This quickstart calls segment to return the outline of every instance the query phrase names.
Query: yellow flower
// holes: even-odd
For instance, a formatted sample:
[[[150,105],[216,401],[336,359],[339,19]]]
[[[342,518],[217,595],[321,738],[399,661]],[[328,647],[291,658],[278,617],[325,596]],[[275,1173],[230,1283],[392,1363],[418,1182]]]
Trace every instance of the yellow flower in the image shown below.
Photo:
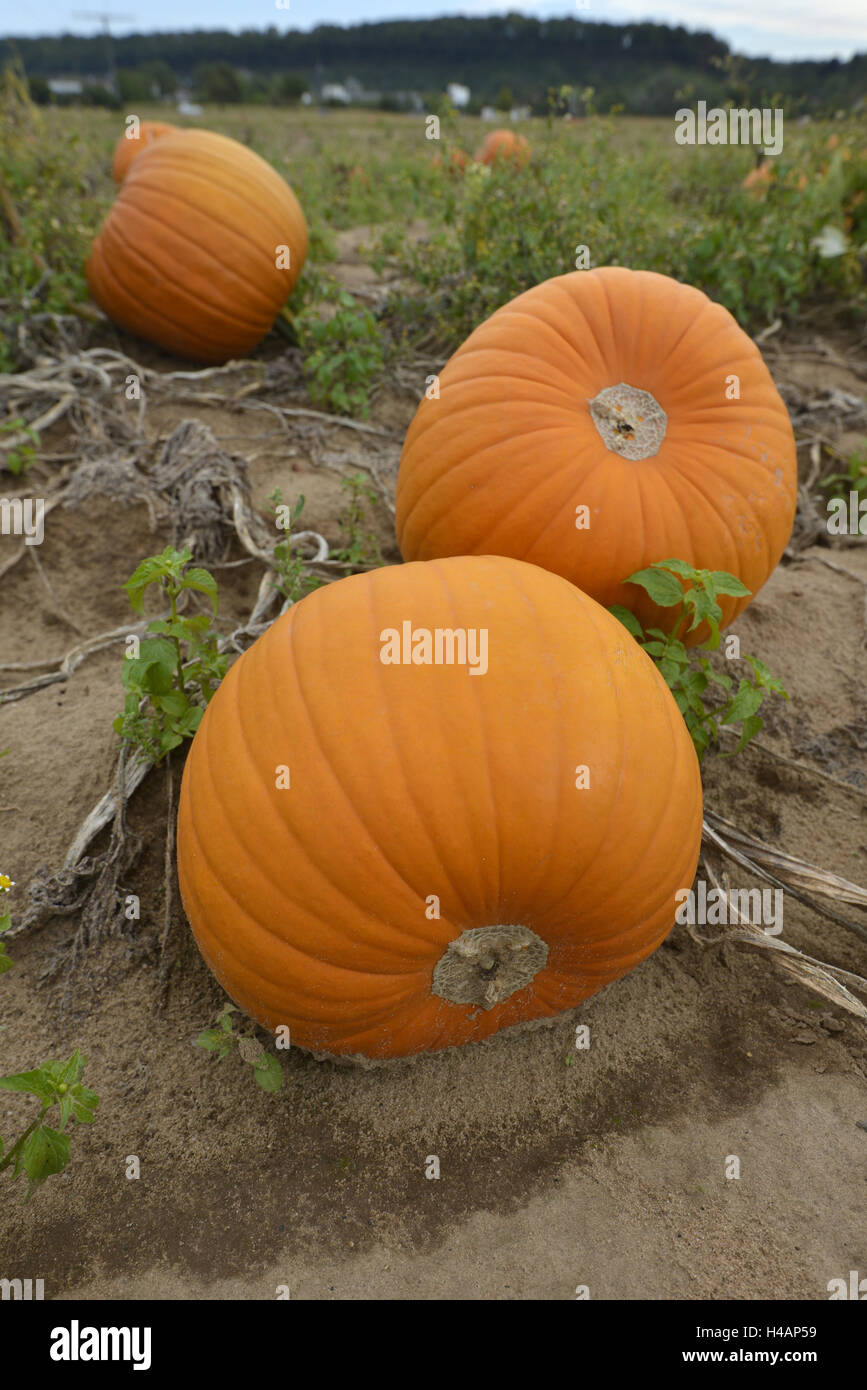
[[[8,875],[0,873],[0,891],[7,892],[14,886],[14,883]]]

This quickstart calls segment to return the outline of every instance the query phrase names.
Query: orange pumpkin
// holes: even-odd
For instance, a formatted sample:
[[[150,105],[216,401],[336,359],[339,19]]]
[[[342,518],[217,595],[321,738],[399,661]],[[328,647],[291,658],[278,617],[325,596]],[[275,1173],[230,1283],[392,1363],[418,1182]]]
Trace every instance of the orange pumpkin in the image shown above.
[[[141,121],[135,134],[129,127],[116,143],[112,164],[112,174],[115,182],[122,183],[132,163],[139,154],[155,140],[179,128],[169,123]]]
[[[605,606],[623,604],[649,626],[669,626],[676,610],[658,609],[638,586],[622,583],[629,575],[657,561],[675,557],[701,568],[733,572],[754,594],[771,574],[790,536],[796,505],[797,470],[794,436],[787,412],[756,346],[726,310],[699,291],[656,273],[606,267],[552,278],[506,304],[474,331],[439,374],[439,398],[422,401],[405,439],[397,482],[396,533],[405,560],[462,554],[502,554],[536,563],[565,576]],[[723,597],[723,623],[730,623],[750,600]]]
[[[530,146],[525,137],[509,130],[496,130],[489,133],[476,155],[476,162],[488,165],[501,162],[510,163],[519,168],[523,167],[528,163],[530,156]]]
[[[87,283],[96,302],[117,325],[171,352],[205,362],[220,362],[249,353],[266,334],[296,281],[307,252],[307,230],[303,213],[291,189],[266,161],[234,140],[204,130],[171,132],[152,143],[134,161],[94,244],[86,268]]]
[[[184,907],[205,960],[236,1003],[270,1031],[287,1024],[291,1042],[316,1051],[389,1059],[483,1039],[513,1024],[570,1009],[638,964],[658,946],[674,923],[677,890],[691,887],[700,845],[702,800],[697,758],[676,703],[652,662],[615,619],[577,589],[540,568],[497,557],[460,558],[383,568],[320,588],[292,607],[234,664],[208,707],[187,758],[179,802],[178,869]]]

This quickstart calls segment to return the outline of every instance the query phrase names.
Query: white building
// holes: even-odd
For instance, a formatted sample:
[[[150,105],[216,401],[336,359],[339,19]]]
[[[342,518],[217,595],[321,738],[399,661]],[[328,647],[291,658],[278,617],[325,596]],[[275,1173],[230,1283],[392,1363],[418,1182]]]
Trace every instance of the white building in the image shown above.
[[[447,94],[450,101],[453,106],[459,109],[464,109],[469,105],[471,94],[471,89],[464,85],[457,83],[449,83],[447,87]]]
[[[342,84],[336,83],[326,83],[322,85],[321,94],[321,101],[325,103],[334,103],[338,104],[349,105],[351,100],[350,94],[346,87]]]

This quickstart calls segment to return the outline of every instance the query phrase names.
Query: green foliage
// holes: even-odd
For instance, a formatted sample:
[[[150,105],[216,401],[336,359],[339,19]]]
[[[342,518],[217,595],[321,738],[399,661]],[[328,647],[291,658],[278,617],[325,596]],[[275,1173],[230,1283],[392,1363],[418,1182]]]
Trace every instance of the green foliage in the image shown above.
[[[194,88],[197,96],[204,101],[218,104],[235,103],[241,100],[242,90],[240,78],[234,67],[225,60],[214,63],[201,65],[196,69],[194,77]]]
[[[294,604],[314,589],[320,586],[321,581],[307,570],[305,560],[293,552],[291,529],[297,522],[305,504],[305,496],[301,494],[294,509],[283,503],[281,489],[277,486],[268,498],[278,526],[284,530],[285,538],[275,544],[272,554],[275,587],[284,597]]]
[[[853,491],[859,494],[867,494],[867,450],[858,450],[846,459],[846,471],[833,473],[823,478],[821,482],[822,487],[830,490],[831,496],[848,499],[849,493]]]
[[[764,726],[758,711],[769,692],[789,697],[761,660],[745,655],[741,658],[752,672],[737,683],[727,674],[716,671],[702,651],[715,651],[721,643],[719,595],[745,597],[751,592],[735,577],[723,571],[698,570],[677,559],[667,559],[635,573],[623,582],[639,584],[658,607],[679,609],[670,633],[654,628],[645,630],[634,614],[617,604],[610,609],[649,655],[667,683],[684,718],[700,759],[711,745],[718,745],[721,726],[740,726],[740,737],[734,752],[739,752]],[[709,635],[698,646],[687,649],[681,639],[705,624]],[[715,704],[705,704],[705,696],[713,685],[718,698]]]
[[[282,1069],[277,1058],[268,1053],[251,1031],[245,1033],[235,1032],[231,1015],[238,1012],[235,1006],[227,1005],[217,1018],[215,1027],[202,1031],[194,1041],[196,1045],[216,1055],[218,1060],[222,1060],[236,1048],[243,1060],[251,1065],[256,1082],[265,1092],[276,1093],[281,1089],[283,1080]]]
[[[378,500],[376,491],[363,473],[341,479],[341,486],[347,494],[347,504],[338,518],[345,544],[331,551],[331,558],[340,561],[353,568],[367,569],[383,565],[384,561],[377,541],[371,527],[370,509]]]
[[[392,295],[388,318],[434,338],[446,351],[458,346],[480,321],[517,294],[546,279],[576,269],[578,247],[588,247],[590,266],[619,265],[659,272],[698,287],[727,307],[746,329],[755,329],[779,314],[793,314],[811,297],[822,292],[853,304],[865,302],[864,245],[867,241],[867,183],[867,158],[856,125],[839,137],[849,143],[829,155],[825,132],[807,128],[787,137],[783,153],[772,162],[773,177],[765,187],[743,188],[743,179],[755,164],[753,151],[739,146],[679,146],[660,128],[593,116],[577,127],[550,122],[546,132],[529,130],[533,157],[523,170],[507,164],[487,169],[471,165],[461,181],[440,176],[439,211],[424,242],[396,234],[386,244],[406,278],[420,287],[420,294],[402,288]],[[822,254],[816,240],[827,225],[849,227],[842,255]],[[556,103],[573,100],[569,88],[552,94]]]
[[[92,1123],[100,1098],[81,1081],[87,1059],[76,1050],[67,1062],[49,1061],[30,1071],[0,1077],[0,1090],[29,1093],[38,1099],[41,1107],[36,1117],[8,1148],[0,1139],[0,1172],[11,1166],[13,1180],[23,1173],[28,1183],[25,1201],[29,1199],[36,1187],[53,1174],[62,1171],[70,1159],[70,1139],[65,1130],[71,1119],[79,1123]],[[43,1122],[51,1111],[52,1126]]]
[[[370,412],[370,397],[383,369],[385,357],[384,339],[379,324],[370,310],[358,304],[351,294],[335,283],[323,286],[323,298],[331,311],[323,313],[319,302],[306,307],[293,319],[298,341],[304,355],[304,369],[311,398],[316,404],[339,413],[367,418]]]
[[[36,450],[40,442],[39,434],[29,425],[23,417],[17,416],[0,423],[0,444],[4,435],[12,436],[20,433],[24,435],[27,442],[21,442],[14,447],[0,452],[0,468],[6,468],[14,475],[21,475],[36,460]]]
[[[226,672],[228,658],[220,653],[208,614],[182,615],[178,610],[178,597],[188,590],[203,593],[209,599],[214,615],[217,610],[217,583],[207,570],[190,566],[191,552],[167,548],[159,555],[144,559],[125,585],[133,612],[142,613],[146,590],[154,584],[171,609],[168,619],[154,619],[146,625],[155,637],[141,640],[138,657],[125,657],[122,677],[126,694],[124,710],[114,721],[114,729],[146,757],[156,762],[196,732],[206,706]]]
[[[90,159],[76,132],[61,126],[48,130],[47,115],[33,104],[21,71],[11,67],[0,73],[0,283],[3,302],[0,306],[0,372],[15,370],[17,363],[15,344],[18,324],[34,312],[69,313],[87,294],[82,269],[100,210],[89,176]]]

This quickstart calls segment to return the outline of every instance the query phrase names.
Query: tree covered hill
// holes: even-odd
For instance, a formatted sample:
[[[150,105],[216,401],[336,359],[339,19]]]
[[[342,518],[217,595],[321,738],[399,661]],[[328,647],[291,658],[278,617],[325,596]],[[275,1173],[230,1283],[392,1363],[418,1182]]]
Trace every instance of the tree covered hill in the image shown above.
[[[607,110],[616,105],[635,113],[670,114],[674,107],[703,99],[714,105],[730,99],[741,105],[784,105],[788,115],[804,112],[827,113],[855,106],[867,88],[867,52],[845,62],[835,60],[787,63],[734,56],[726,43],[710,34],[650,23],[609,24],[572,19],[545,20],[514,14],[490,18],[445,17],[435,20],[390,22],[343,27],[323,25],[309,32],[261,30],[134,34],[112,40],[114,63],[121,72],[166,68],[181,82],[192,83],[206,66],[227,65],[243,74],[249,93],[267,89],[265,79],[286,74],[313,88],[354,78],[366,88],[385,93],[416,91],[427,97],[455,81],[471,87],[474,107],[493,101],[507,89],[514,100],[544,111],[549,87],[594,87],[596,109]],[[62,36],[0,39],[0,66],[19,57],[29,78],[103,75],[108,67],[105,37]]]

